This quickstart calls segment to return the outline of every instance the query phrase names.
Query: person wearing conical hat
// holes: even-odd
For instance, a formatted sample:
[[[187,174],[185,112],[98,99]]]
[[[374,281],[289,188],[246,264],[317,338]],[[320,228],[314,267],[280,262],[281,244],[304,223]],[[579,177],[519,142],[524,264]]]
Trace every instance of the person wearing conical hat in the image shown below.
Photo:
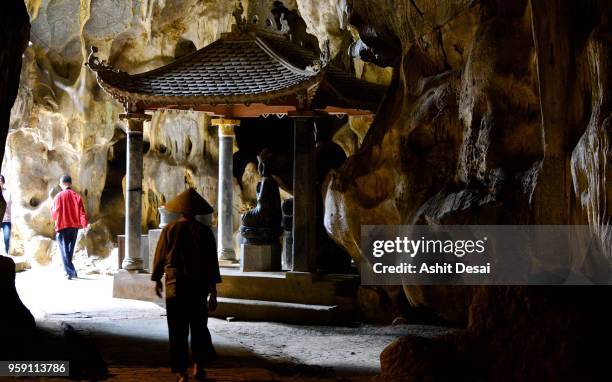
[[[217,303],[216,284],[221,282],[215,239],[210,228],[196,220],[196,215],[212,214],[213,209],[208,202],[197,193],[192,187],[177,196],[165,205],[165,210],[183,215],[180,219],[168,225],[162,230],[156,249],[151,279],[156,282],[155,291],[160,298],[163,290],[162,277],[165,273],[165,294],[170,347],[171,364],[172,372],[177,375],[177,381],[187,381],[187,372],[189,355],[188,338],[191,331],[191,347],[193,366],[193,377],[200,381],[206,378],[204,366],[217,357],[207,325],[208,311],[215,311]],[[206,301],[209,296],[207,308]]]

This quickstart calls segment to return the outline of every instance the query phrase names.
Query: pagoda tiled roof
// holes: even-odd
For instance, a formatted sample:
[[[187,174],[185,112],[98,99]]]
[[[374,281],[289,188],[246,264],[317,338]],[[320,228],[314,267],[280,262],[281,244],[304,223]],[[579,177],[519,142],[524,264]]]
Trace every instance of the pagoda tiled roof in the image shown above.
[[[255,32],[227,33],[211,44],[195,52],[182,57],[171,63],[153,70],[137,74],[130,74],[115,69],[99,60],[92,54],[88,61],[88,66],[97,73],[98,84],[115,99],[124,102],[161,105],[233,104],[268,103],[291,95],[302,94],[317,87],[323,82],[327,82],[330,90],[322,97],[315,92],[311,97],[313,102],[324,108],[330,102],[339,106],[372,109],[379,103],[385,87],[357,79],[332,65],[327,65],[322,68],[317,67],[316,63],[319,57],[312,52],[295,44],[282,35]]]

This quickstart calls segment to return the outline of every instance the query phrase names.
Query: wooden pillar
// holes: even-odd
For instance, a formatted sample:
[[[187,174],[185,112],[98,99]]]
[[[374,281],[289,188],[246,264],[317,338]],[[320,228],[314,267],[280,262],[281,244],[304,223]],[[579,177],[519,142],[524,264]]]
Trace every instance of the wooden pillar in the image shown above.
[[[234,262],[239,261],[233,248],[233,155],[234,137],[234,126],[239,126],[240,120],[222,119],[212,119],[211,124],[219,127],[218,190],[217,196],[218,204],[218,235],[217,235],[219,259]]]
[[[133,271],[143,271],[143,260],[141,256],[142,210],[142,186],[143,164],[143,124],[145,120],[150,120],[150,116],[143,113],[127,113],[120,116],[128,119],[127,136],[126,192],[125,205],[125,257],[122,265],[123,269]]]
[[[293,193],[294,198],[293,209],[293,271],[302,272],[316,272],[316,193],[315,140],[312,118],[308,117],[294,117],[294,162]]]

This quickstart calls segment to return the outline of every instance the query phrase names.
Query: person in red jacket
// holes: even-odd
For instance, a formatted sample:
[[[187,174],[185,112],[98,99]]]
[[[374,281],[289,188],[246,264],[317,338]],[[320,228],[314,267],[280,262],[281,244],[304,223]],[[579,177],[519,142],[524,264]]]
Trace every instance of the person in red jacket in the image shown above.
[[[51,212],[55,225],[56,236],[62,257],[65,273],[68,280],[78,277],[74,266],[72,260],[78,232],[78,228],[83,228],[87,231],[89,226],[82,200],[79,194],[71,189],[72,183],[71,177],[67,175],[63,175],[60,179],[60,185],[62,189],[54,198]]]

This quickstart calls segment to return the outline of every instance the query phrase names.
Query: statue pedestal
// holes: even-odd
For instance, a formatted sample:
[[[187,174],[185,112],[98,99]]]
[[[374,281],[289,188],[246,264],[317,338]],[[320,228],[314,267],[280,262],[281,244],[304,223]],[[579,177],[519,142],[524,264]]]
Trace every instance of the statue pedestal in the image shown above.
[[[280,270],[281,256],[279,245],[263,245],[241,244],[240,249],[240,269],[242,272],[261,271],[276,271]]]
[[[163,229],[149,229],[148,233],[149,243],[148,247],[149,251],[148,262],[148,268],[149,272],[152,272],[154,263],[155,254],[161,233]]]
[[[293,238],[292,231],[288,230],[285,230],[282,238],[283,242],[283,246],[281,264],[282,270],[286,270],[288,271],[292,270],[293,264]]]

